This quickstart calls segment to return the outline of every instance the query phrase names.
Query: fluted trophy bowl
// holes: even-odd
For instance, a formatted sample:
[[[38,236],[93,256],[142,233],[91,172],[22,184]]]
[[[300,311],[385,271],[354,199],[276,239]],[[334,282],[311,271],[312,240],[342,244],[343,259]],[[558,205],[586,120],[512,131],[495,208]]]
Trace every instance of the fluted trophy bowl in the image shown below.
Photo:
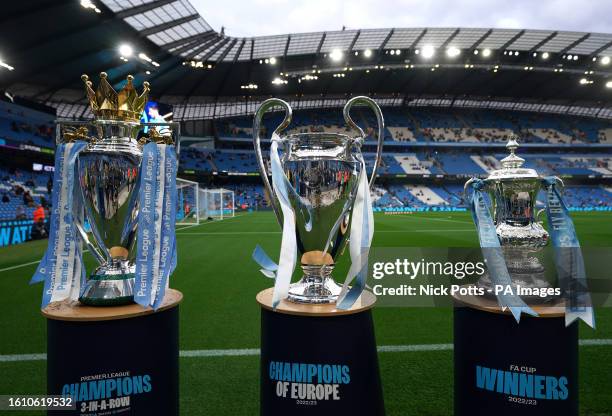
[[[282,169],[290,185],[288,195],[291,207],[295,215],[297,248],[303,274],[301,279],[290,286],[287,300],[300,303],[323,304],[336,302],[342,287],[336,283],[331,275],[337,260],[347,243],[350,229],[350,220],[359,180],[363,168],[361,148],[366,135],[348,115],[353,104],[365,104],[376,113],[379,130],[376,161],[370,182],[372,186],[382,149],[384,123],[380,109],[374,101],[366,97],[355,97],[344,106],[344,116],[347,124],[360,132],[357,137],[335,133],[303,133],[280,136],[280,132],[288,126],[291,120],[292,110],[286,102],[278,99],[267,99],[256,112],[253,132],[255,146],[262,178],[271,198],[274,211],[282,228],[282,213],[274,191],[270,184],[260,145],[260,132],[263,115],[269,109],[276,106],[282,107],[286,113],[285,119],[275,131],[280,138],[279,147]]]
[[[84,221],[76,220],[76,226],[88,247],[100,263],[87,281],[79,299],[83,304],[100,305],[124,304],[133,302],[134,288],[134,265],[138,204],[138,175],[142,159],[142,148],[136,138],[140,124],[120,121],[98,121],[96,123],[98,134],[77,157],[77,174],[86,220],[93,236],[93,242],[89,239]]]

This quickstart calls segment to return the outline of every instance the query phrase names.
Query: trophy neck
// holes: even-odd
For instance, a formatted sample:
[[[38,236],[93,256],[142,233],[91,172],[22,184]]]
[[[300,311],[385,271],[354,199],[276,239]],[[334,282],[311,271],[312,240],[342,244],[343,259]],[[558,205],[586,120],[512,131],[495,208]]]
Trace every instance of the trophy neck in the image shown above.
[[[103,140],[111,138],[116,139],[128,139],[136,141],[140,128],[140,124],[138,123],[121,121],[107,120],[95,120],[94,122],[99,138]]]
[[[356,140],[349,136],[337,133],[315,133],[301,133],[289,135],[284,138],[285,148],[285,160],[297,161],[300,160],[333,159],[347,161],[354,161],[352,151]]]

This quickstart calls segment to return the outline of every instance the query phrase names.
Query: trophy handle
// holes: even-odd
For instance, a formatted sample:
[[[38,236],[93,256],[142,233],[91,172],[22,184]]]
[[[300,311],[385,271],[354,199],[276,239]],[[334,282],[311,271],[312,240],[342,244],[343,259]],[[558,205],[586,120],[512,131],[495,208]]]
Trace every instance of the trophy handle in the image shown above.
[[[556,176],[554,178],[557,183],[563,188],[565,187],[564,183],[562,179]]]
[[[290,124],[292,117],[292,109],[286,101],[275,98],[270,98],[261,103],[255,113],[253,125],[253,141],[259,169],[264,185],[270,196],[273,210],[279,223],[282,228],[282,215],[278,199],[269,181],[268,176],[261,149],[261,125],[264,114],[270,109],[276,106],[282,107],[285,111],[285,116],[282,122],[273,132],[278,134]]]
[[[360,134],[362,140],[365,140],[366,136],[364,132],[353,120],[350,115],[350,111],[353,105],[358,104],[362,104],[368,106],[376,115],[378,127],[378,137],[376,158],[369,182],[370,190],[374,183],[381,160],[384,140],[384,130],[385,128],[383,115],[381,109],[375,101],[366,96],[356,96],[349,100],[344,107],[343,114],[345,121],[349,126],[357,130]]]
[[[547,210],[544,208],[542,208],[536,212],[536,216],[535,217],[537,222],[542,222],[540,219],[541,214]],[[555,175],[554,180],[562,187],[560,188],[564,188],[564,183],[562,179],[556,176]]]
[[[470,185],[474,182],[475,178],[471,178],[464,184],[463,197],[465,201],[467,201]]]

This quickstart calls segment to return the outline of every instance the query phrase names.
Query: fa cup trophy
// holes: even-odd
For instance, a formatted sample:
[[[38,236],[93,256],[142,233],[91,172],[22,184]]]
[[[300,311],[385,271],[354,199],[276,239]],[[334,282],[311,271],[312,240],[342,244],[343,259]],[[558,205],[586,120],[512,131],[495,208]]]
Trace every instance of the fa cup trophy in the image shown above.
[[[138,95],[133,85],[133,77],[129,74],[125,87],[117,93],[107,79],[107,73],[101,73],[99,86],[95,92],[86,74],[82,76],[90,106],[95,118],[93,122],[58,122],[58,132],[50,236],[48,250],[32,281],[45,281],[43,306],[53,301],[78,298],[81,303],[91,305],[118,305],[136,302],[144,306],[158,307],[163,297],[168,278],[176,263],[176,249],[174,231],[176,204],[176,174],[177,162],[174,144],[179,134],[176,123],[139,123],[147,101],[150,85],[144,81],[142,94]],[[100,264],[86,279],[81,248],[82,242]]]
[[[543,179],[535,170],[523,167],[525,160],[515,153],[519,145],[515,138],[511,138],[506,146],[510,153],[507,157],[501,160],[502,168],[492,171],[487,178],[479,182],[475,179],[470,179],[465,185],[465,192],[475,186],[480,190],[488,192],[493,208],[493,218],[496,234],[503,251],[506,265],[514,287],[546,289],[551,287],[545,276],[545,270],[538,256],[549,241],[549,234],[538,220],[536,210],[536,201]],[[485,289],[492,289],[494,285],[489,271],[477,283]],[[549,301],[554,298],[550,296],[543,297],[537,296],[521,296],[531,303]],[[562,181],[558,178],[553,178],[562,186]]]
[[[381,156],[384,137],[384,123],[382,113],[378,105],[368,97],[355,97],[345,104],[343,115],[347,124],[360,134],[356,137],[338,133],[320,132],[297,133],[279,136],[291,122],[292,110],[286,101],[273,98],[265,101],[256,111],[253,128],[254,145],[262,179],[270,196],[272,207],[283,230],[283,246],[281,250],[281,260],[276,274],[275,297],[277,302],[286,297],[289,301],[312,304],[336,303],[343,288],[334,281],[332,274],[336,261],[346,246],[347,238],[351,232],[351,257],[353,263],[363,261],[363,253],[367,257],[373,226],[369,190],[375,179]],[[367,136],[355,123],[349,115],[350,109],[354,104],[364,104],[374,111],[378,124],[377,152],[372,173],[368,184],[361,148]],[[268,170],[262,155],[261,140],[262,119],[265,113],[273,107],[281,107],[286,113],[283,122],[277,127],[272,136],[270,161],[273,184],[268,180]],[[296,250],[300,255],[300,262],[304,275],[298,282],[288,286],[296,259],[292,257],[289,267],[283,271],[283,260],[295,255]],[[352,264],[356,271],[361,271],[363,264]],[[265,264],[255,258],[265,270]],[[276,272],[275,265],[271,269]]]

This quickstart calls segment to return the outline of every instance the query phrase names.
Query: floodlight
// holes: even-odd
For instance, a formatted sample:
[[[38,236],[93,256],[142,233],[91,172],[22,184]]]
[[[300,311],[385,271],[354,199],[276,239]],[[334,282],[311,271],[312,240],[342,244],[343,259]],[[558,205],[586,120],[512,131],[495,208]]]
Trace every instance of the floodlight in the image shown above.
[[[329,56],[331,60],[335,62],[336,62],[340,61],[343,57],[343,52],[338,49],[333,49]]]
[[[130,45],[126,44],[121,44],[119,47],[119,52],[121,56],[128,57],[132,55],[133,51],[132,47]]]
[[[422,52],[422,56],[427,59],[433,57],[435,53],[435,51],[434,47],[430,45],[427,45],[423,47]]]
[[[452,47],[451,45],[446,51],[447,56],[451,57],[452,58],[457,57],[462,52],[456,47]]]

